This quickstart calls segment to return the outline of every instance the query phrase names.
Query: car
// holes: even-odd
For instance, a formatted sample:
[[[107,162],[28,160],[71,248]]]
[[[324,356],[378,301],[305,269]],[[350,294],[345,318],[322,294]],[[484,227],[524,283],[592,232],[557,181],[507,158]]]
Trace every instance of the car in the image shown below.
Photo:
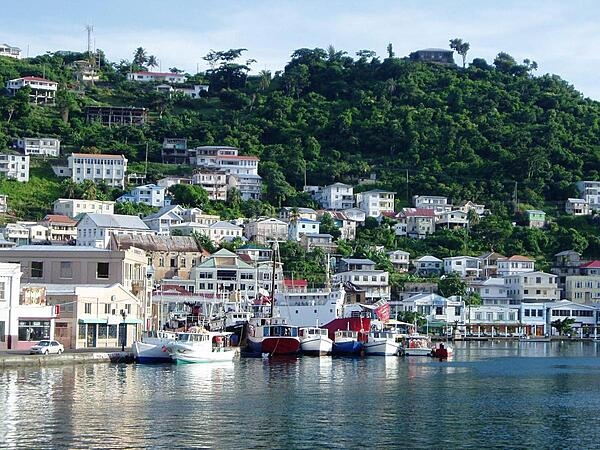
[[[45,339],[40,341],[29,349],[29,354],[41,354],[45,355],[52,354],[57,354],[59,355],[64,352],[64,346],[56,340]]]

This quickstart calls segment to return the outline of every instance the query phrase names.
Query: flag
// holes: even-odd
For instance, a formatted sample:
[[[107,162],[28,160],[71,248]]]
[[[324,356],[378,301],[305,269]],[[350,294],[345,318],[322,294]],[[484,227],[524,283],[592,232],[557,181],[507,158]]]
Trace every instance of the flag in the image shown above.
[[[374,308],[375,306],[375,313],[378,319],[385,323],[385,322],[389,321],[390,317],[390,304],[385,300],[381,300],[373,304]]]

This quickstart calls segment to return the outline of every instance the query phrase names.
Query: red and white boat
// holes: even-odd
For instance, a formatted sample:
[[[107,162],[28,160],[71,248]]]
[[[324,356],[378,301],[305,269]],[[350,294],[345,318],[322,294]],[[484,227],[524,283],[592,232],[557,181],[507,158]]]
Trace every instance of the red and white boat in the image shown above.
[[[299,354],[300,350],[300,340],[298,331],[298,327],[289,325],[284,319],[275,317],[254,317],[249,320],[247,336],[247,346],[250,353],[270,356],[283,355],[291,356]]]

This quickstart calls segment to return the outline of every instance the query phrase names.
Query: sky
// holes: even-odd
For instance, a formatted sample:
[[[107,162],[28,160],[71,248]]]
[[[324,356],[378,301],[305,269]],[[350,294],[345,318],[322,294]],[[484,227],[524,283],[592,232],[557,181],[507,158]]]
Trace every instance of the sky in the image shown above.
[[[383,60],[390,42],[397,57],[406,56],[414,50],[433,47],[448,48],[449,39],[460,38],[471,44],[467,59],[482,58],[491,63],[500,51],[508,53],[520,62],[527,58],[538,63],[537,75],[548,73],[557,74],[586,96],[600,101],[600,84],[596,81],[600,68],[600,53],[596,50],[600,42],[600,2],[593,0],[498,0],[361,0],[245,0],[182,0],[172,3],[161,0],[105,0],[101,1],[61,0],[46,1],[32,0],[28,2],[12,2],[10,8],[4,8],[0,17],[0,42],[21,48],[23,57],[61,50],[83,51],[87,49],[86,25],[93,25],[93,47],[103,50],[109,61],[131,60],[136,47],[141,47],[159,60],[162,72],[174,66],[189,73],[206,70],[209,66],[202,58],[211,51],[247,48],[242,60],[255,59],[252,72],[282,70],[295,49],[332,46],[353,56],[360,49],[374,50]],[[461,58],[455,54],[455,61],[460,64]]]

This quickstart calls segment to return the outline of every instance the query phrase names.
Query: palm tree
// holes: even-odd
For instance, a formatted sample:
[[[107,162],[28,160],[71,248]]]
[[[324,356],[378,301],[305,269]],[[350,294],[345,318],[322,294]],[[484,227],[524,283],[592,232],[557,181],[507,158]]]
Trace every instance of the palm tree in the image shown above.
[[[153,55],[150,55],[147,60],[147,66],[151,68],[158,67],[159,65],[157,58]]]
[[[135,51],[133,61],[133,63],[137,65],[142,66],[148,61],[148,57],[145,49],[141,47],[138,47]]]

